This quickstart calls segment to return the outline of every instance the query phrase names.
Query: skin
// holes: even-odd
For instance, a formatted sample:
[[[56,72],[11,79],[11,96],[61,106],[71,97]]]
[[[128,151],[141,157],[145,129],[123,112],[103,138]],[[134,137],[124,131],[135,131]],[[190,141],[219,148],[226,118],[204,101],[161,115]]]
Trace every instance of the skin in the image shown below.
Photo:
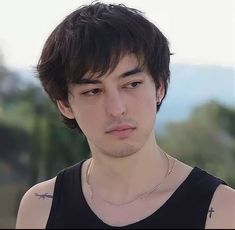
[[[114,71],[94,80],[101,81],[95,84],[69,84],[69,92],[68,104],[58,100],[58,107],[62,114],[70,119],[75,118],[87,139],[91,150],[93,161],[92,169],[90,173],[89,182],[95,195],[91,198],[86,178],[86,173],[90,158],[85,162],[82,168],[82,189],[88,204],[97,216],[109,225],[122,226],[130,224],[145,218],[160,208],[186,178],[191,171],[191,167],[171,157],[169,158],[169,162],[156,142],[154,130],[156,115],[156,104],[164,95],[164,88],[162,84],[157,91],[151,76],[143,69],[139,72],[137,59],[132,55],[126,55],[120,61]],[[16,228],[44,228],[48,218],[52,200],[50,196],[53,194],[55,178],[36,185],[27,192],[22,199],[18,214]],[[221,185],[216,190],[210,206],[206,223],[206,228],[235,228],[235,191],[227,186]],[[139,194],[149,190],[162,181],[161,187],[149,195],[144,201],[139,199],[127,205],[115,206],[107,204],[104,200],[112,201],[112,203],[121,204],[129,201]],[[109,131],[122,124],[126,124],[133,128],[128,131],[115,131],[110,133]],[[169,163],[169,167],[174,166],[174,172],[164,179]]]

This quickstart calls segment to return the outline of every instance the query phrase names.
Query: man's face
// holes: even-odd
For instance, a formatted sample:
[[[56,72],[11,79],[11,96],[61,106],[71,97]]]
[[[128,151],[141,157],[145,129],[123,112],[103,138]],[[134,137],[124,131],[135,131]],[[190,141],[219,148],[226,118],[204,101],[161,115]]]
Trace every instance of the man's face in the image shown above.
[[[124,157],[133,154],[141,149],[150,137],[154,136],[154,127],[156,112],[157,95],[154,82],[149,74],[144,70],[139,68],[137,60],[134,55],[127,55],[122,58],[117,66],[112,73],[109,73],[99,78],[94,77],[90,80],[85,75],[81,84],[73,84],[69,85],[69,108],[63,108],[60,103],[59,108],[64,115],[70,118],[75,118],[80,127],[87,139],[92,152],[104,154],[111,157]]]

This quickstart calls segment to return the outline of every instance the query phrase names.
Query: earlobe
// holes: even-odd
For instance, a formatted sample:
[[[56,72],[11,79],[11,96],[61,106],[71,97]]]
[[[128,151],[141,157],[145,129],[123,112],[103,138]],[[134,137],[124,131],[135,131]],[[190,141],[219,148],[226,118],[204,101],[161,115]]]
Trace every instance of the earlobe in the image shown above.
[[[66,101],[57,100],[57,106],[60,112],[66,117],[70,119],[74,119],[74,115],[72,110],[69,104],[70,103],[64,102]]]

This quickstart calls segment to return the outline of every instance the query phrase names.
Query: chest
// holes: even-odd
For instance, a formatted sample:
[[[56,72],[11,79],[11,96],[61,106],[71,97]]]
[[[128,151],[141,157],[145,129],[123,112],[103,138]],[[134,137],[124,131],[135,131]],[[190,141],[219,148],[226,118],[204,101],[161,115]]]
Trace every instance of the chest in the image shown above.
[[[92,198],[85,195],[87,203],[94,214],[101,220],[105,223],[111,226],[125,226],[133,224],[141,221],[153,215],[157,215],[157,213],[161,211],[161,207],[165,207],[164,206],[173,193],[173,191],[166,193],[153,194],[150,196],[137,199],[132,202],[120,205],[116,204],[111,204],[100,199],[94,195]]]

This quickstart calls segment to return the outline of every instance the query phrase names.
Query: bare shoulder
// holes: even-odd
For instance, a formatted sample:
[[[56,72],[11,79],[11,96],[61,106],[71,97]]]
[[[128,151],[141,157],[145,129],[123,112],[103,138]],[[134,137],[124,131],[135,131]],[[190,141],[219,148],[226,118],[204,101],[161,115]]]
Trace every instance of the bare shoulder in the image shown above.
[[[51,179],[37,184],[32,187],[26,192],[21,200],[17,216],[16,227],[17,228],[45,228],[47,222],[51,207],[53,195],[54,188],[56,177],[55,177]]]
[[[234,229],[235,227],[235,190],[228,186],[224,185],[219,185],[215,192],[209,208],[208,213],[206,224],[206,228],[211,228],[230,229]]]

